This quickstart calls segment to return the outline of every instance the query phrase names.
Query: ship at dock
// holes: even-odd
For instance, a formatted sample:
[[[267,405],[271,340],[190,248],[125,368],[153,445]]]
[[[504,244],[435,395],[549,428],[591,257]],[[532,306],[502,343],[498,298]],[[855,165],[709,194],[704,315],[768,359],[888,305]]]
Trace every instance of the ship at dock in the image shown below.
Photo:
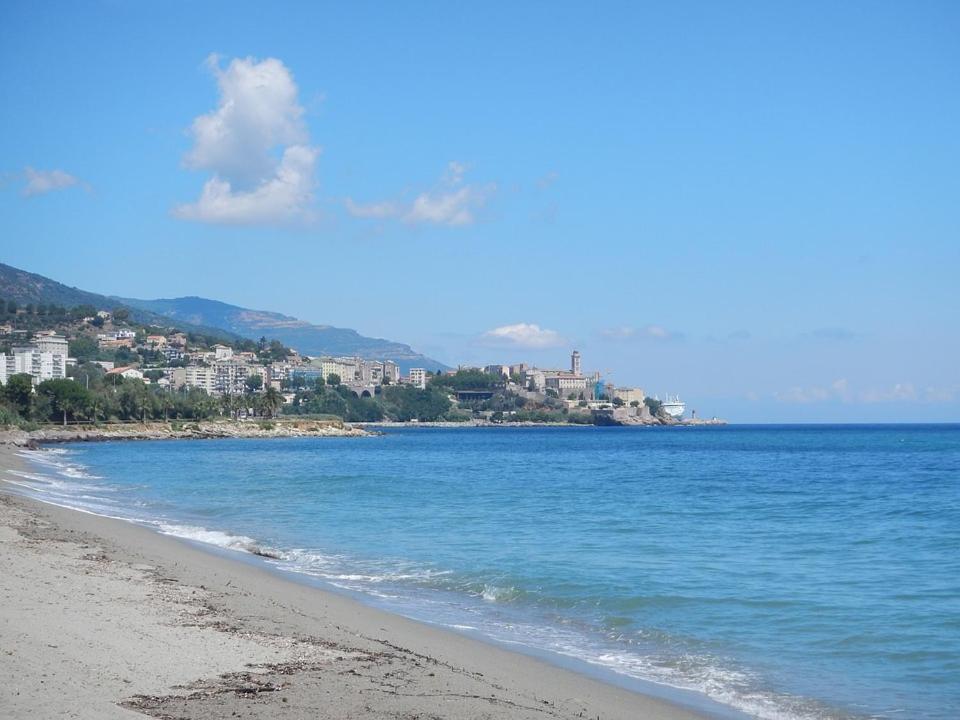
[[[678,395],[671,396],[667,394],[661,404],[661,408],[672,417],[679,420],[683,417],[685,410],[685,403],[680,399]]]

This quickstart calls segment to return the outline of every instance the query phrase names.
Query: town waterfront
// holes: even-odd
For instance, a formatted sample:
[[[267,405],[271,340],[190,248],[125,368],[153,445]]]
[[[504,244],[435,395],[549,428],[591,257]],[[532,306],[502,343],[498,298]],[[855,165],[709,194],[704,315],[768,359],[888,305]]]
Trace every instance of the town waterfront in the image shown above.
[[[943,720],[957,716],[960,690],[960,426],[742,426],[671,429],[570,428],[391,429],[380,439],[269,439],[80,444],[29,453],[35,469],[11,478],[23,492],[51,502],[144,522],[166,533],[237,550],[266,552],[275,567],[347,591],[390,610],[556,658],[574,659],[605,673],[696,691],[730,708],[761,718],[907,717]]]

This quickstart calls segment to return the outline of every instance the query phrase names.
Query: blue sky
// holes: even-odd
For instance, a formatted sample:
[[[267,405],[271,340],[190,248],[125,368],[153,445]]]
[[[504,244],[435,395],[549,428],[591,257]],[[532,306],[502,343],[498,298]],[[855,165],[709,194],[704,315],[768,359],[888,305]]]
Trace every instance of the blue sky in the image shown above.
[[[680,393],[699,413],[746,421],[960,421],[960,42],[960,5],[954,2],[742,3],[479,3],[471,8],[448,3],[115,3],[4,3],[0,11],[0,159],[0,260],[93,291],[137,297],[200,295],[401,340],[450,364],[516,361],[561,365],[576,345],[586,366],[653,393]]]

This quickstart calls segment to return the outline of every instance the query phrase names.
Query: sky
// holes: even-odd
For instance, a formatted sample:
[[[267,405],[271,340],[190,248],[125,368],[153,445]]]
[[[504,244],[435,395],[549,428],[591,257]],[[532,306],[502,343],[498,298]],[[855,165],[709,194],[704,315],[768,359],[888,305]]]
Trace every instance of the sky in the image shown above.
[[[691,410],[740,422],[960,422],[960,3],[848,2],[475,3],[7,2],[0,8],[0,261],[91,291],[142,298],[199,295],[401,341],[450,365],[522,362],[564,367],[572,350],[617,385],[641,386],[651,395],[680,394]]]

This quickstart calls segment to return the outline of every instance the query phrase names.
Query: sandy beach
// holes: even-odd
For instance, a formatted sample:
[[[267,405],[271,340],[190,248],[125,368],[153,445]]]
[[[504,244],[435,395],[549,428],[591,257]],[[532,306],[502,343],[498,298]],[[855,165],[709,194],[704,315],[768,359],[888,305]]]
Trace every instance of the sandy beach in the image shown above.
[[[640,718],[668,720],[709,717],[709,713],[631,691],[487,643],[368,607],[350,598],[290,580],[239,555],[216,553],[126,522],[56,507],[7,493],[0,482],[0,707],[5,718],[132,718],[140,714],[165,718]],[[11,445],[0,445],[0,478],[22,462]]]

